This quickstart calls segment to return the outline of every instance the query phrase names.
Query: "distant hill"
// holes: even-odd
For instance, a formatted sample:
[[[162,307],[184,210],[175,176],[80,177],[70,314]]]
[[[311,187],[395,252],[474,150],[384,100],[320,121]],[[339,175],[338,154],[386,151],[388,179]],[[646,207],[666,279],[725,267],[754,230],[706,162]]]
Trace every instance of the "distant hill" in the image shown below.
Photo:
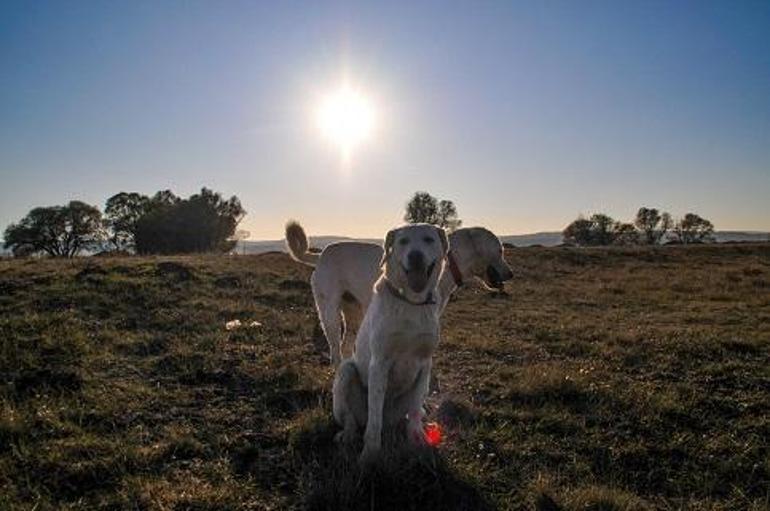
[[[513,244],[514,246],[521,247],[538,245],[545,246],[555,246],[562,243],[562,236],[561,232],[537,232],[539,233],[516,235],[508,235],[500,236],[501,242]]]
[[[237,253],[251,254],[255,254],[275,251],[286,252],[286,246],[284,238],[279,240],[250,240],[240,241],[237,246]],[[343,241],[359,241],[373,243],[382,244],[382,240],[378,239],[365,239],[351,238],[340,236],[311,236],[310,241],[311,247],[322,249],[332,243]]]
[[[715,234],[717,242],[723,243],[728,242],[765,242],[770,241],[770,232],[750,231],[716,231]]]
[[[562,237],[560,232],[543,232],[531,234],[500,236],[501,241],[505,243],[511,243],[516,246],[531,246],[535,245],[550,246],[554,246],[559,245],[562,241]],[[238,243],[237,253],[254,254],[275,251],[286,251],[285,240],[281,239],[279,240],[262,240],[258,241],[246,240]],[[310,240],[313,247],[321,249],[332,243],[343,241],[359,241],[380,244],[382,244],[382,239],[377,239],[369,238],[365,239],[342,237],[344,236],[311,236]]]
[[[513,235],[506,235],[500,236],[501,241],[518,247],[537,246],[551,247],[560,245],[562,241],[561,232],[541,232],[529,234]],[[242,254],[257,254],[276,251],[281,253],[286,251],[285,240],[247,240],[238,242],[237,253]],[[770,242],[770,232],[752,231],[717,231],[715,235],[718,243]],[[382,239],[366,238],[353,238],[329,235],[331,236],[311,236],[311,246],[322,250],[329,244],[341,241],[358,241],[381,244]],[[0,257],[10,256],[10,251],[5,250],[0,240]]]
[[[562,243],[562,237],[561,232],[541,232],[532,234],[501,236],[501,241],[505,243],[511,243],[516,246],[531,246],[535,245],[550,246],[556,246]],[[770,241],[770,233],[757,231],[716,231],[715,235],[717,243],[736,242],[765,242]]]
[[[543,232],[528,234],[500,236],[501,241],[519,247],[533,246],[537,245],[549,247],[558,245],[562,243],[562,233],[555,232]],[[748,231],[717,231],[715,234],[717,242],[721,243],[730,242],[765,242],[770,241],[770,232]],[[248,240],[238,243],[237,253],[254,254],[275,251],[286,252],[285,241],[281,240],[270,240],[254,241]],[[321,249],[332,243],[343,241],[360,241],[381,244],[382,239],[362,239],[339,236],[311,236],[311,246]]]

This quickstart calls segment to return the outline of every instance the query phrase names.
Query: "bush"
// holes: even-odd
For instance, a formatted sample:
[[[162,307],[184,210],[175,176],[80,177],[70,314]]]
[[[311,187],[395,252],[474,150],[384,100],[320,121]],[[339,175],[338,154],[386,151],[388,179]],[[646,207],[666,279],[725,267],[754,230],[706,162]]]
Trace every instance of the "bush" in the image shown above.
[[[151,199],[146,213],[137,220],[135,230],[135,243],[136,251],[142,254],[157,253],[161,254],[215,252],[227,252],[233,249],[236,242],[230,239],[245,213],[237,197],[233,196],[228,200],[224,200],[219,194],[203,188],[200,194],[194,195],[187,199],[178,199],[172,195],[165,195],[161,192]]]

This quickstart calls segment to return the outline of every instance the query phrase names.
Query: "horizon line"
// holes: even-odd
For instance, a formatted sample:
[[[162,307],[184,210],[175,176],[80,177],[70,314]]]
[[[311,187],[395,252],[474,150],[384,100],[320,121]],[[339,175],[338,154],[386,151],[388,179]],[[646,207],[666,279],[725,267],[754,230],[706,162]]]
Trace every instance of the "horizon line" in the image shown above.
[[[373,240],[382,238],[382,236],[349,236],[338,234],[320,234],[307,235],[309,239],[330,237],[335,238],[342,238],[352,240]],[[764,235],[770,236],[770,229],[766,230],[746,229],[715,229],[713,233],[736,233]],[[551,230],[549,231],[541,231],[522,233],[499,234],[493,233],[499,238],[517,236],[532,236],[546,234],[562,234],[563,230]],[[247,238],[237,241],[268,242],[281,242],[285,241],[285,237],[279,238]]]

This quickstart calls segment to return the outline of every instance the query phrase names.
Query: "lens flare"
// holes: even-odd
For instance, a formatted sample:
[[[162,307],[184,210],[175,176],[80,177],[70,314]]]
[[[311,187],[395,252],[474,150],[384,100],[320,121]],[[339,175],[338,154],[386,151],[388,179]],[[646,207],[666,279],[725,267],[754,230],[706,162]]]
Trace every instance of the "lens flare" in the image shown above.
[[[443,436],[440,425],[435,422],[431,422],[426,424],[424,429],[426,442],[433,447],[437,447],[442,441]]]

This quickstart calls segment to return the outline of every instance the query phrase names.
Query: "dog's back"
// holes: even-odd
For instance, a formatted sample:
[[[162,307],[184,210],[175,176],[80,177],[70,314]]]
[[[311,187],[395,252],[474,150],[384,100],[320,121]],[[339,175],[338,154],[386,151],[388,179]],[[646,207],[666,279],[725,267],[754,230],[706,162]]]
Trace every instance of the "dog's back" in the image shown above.
[[[339,242],[328,245],[322,252],[312,278],[314,288],[330,293],[350,293],[365,309],[371,299],[372,289],[380,273],[379,262],[383,253],[383,248],[376,244],[350,241],[352,242]]]

